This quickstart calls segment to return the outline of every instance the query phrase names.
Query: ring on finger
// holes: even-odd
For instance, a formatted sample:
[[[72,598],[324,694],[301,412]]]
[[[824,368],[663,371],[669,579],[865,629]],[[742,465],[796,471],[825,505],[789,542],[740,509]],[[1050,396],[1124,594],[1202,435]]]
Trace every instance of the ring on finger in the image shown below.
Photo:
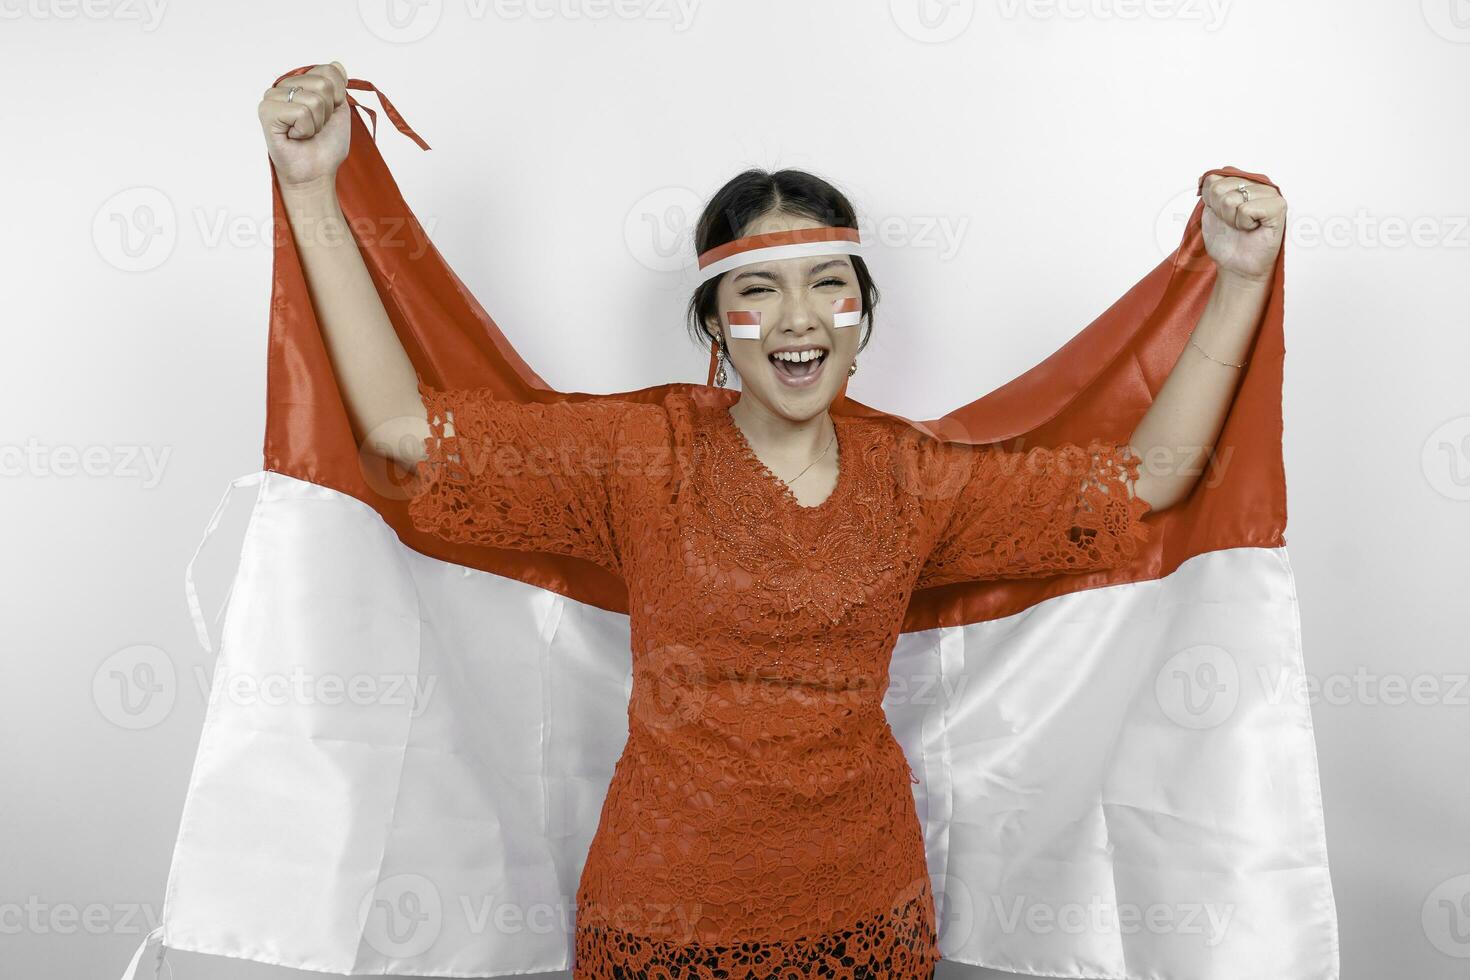
[[[294,102],[295,94],[302,88],[299,86],[292,86],[288,88],[286,100],[288,102]]]

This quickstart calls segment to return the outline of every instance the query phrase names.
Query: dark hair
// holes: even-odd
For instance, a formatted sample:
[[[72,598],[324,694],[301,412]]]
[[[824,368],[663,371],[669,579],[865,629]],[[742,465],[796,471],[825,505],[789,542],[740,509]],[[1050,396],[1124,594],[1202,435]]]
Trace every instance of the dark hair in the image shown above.
[[[708,202],[694,231],[695,255],[742,237],[743,231],[757,219],[772,212],[804,217],[835,227],[857,228],[855,211],[847,197],[828,182],[808,172],[788,168],[773,172],[750,168],[728,181]],[[688,327],[696,342],[709,349],[713,340],[706,328],[706,321],[717,318],[717,290],[723,275],[701,284],[691,297],[687,312]],[[860,352],[871,337],[879,292],[862,258],[853,254],[850,258],[860,287],[863,315],[867,328],[858,346]]]

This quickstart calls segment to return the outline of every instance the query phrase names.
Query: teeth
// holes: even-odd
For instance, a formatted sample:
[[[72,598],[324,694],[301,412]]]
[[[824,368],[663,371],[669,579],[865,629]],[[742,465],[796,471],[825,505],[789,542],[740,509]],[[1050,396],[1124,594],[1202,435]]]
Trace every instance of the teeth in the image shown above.
[[[770,355],[774,359],[779,359],[798,363],[812,360],[825,354],[825,351],[817,349],[811,349],[806,351],[796,352],[777,352]]]

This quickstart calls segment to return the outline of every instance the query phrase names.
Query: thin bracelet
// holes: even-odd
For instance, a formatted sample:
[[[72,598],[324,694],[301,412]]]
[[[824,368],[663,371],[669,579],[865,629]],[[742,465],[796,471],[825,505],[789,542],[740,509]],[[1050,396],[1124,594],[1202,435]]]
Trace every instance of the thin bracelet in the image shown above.
[[[1225,362],[1211,356],[1190,337],[1190,343],[1207,358],[1218,363],[1237,368],[1244,367],[1248,360],[1239,364],[1233,364]]]

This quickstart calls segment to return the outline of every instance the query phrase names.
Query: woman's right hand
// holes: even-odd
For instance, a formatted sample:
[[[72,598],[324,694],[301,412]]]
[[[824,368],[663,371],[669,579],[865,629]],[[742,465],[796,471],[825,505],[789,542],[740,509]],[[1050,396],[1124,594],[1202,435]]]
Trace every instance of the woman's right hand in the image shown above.
[[[258,115],[277,176],[283,187],[321,182],[333,188],[337,169],[347,155],[350,143],[350,113],[346,104],[347,74],[339,62],[315,66],[303,74],[289,77],[265,92],[258,107]],[[290,102],[287,97],[293,86],[298,89]]]

